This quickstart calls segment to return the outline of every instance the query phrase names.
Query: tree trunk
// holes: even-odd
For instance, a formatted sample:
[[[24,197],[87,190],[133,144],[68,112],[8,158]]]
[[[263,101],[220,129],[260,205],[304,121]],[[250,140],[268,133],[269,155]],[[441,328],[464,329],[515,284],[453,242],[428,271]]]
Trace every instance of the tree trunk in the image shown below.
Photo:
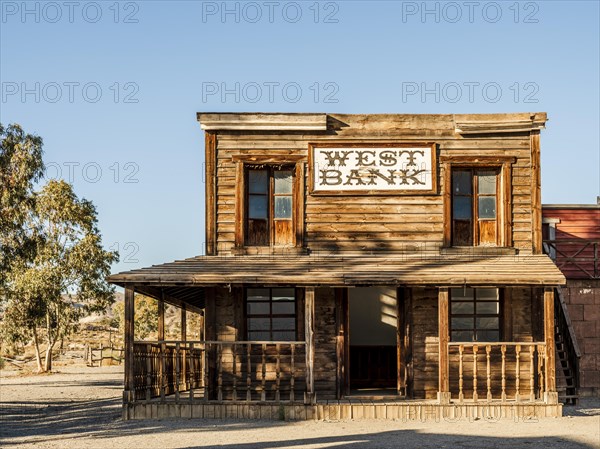
[[[48,343],[45,356],[45,370],[46,372],[50,372],[52,368],[52,351],[54,344],[54,343],[49,340]]]
[[[38,337],[37,332],[37,328],[35,325],[32,327],[35,350],[36,360],[37,362],[38,372],[43,372],[44,370],[42,364],[40,351]]]

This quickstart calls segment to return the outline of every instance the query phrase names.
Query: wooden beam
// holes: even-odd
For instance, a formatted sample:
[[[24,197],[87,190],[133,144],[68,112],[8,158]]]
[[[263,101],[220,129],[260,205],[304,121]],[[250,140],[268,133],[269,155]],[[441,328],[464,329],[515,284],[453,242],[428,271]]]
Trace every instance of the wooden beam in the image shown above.
[[[451,187],[452,183],[451,164],[446,162],[443,165],[443,180],[442,189],[444,213],[443,216],[443,247],[452,247],[452,230],[451,232],[452,224]]]
[[[185,306],[181,308],[181,340],[186,342],[187,338],[187,312]]]
[[[315,404],[314,379],[314,352],[315,348],[314,335],[314,324],[315,302],[315,292],[314,287],[306,287],[305,292],[305,340],[306,346],[305,350],[306,358],[306,388],[305,403],[310,404]]]
[[[206,255],[215,255],[217,243],[216,238],[216,149],[217,141],[216,132],[205,132],[205,225]]]
[[[531,154],[531,192],[532,214],[532,250],[533,254],[542,254],[542,213],[541,190],[540,152],[540,134],[539,130],[533,130],[530,138]]]
[[[545,402],[554,404],[558,402],[558,395],[556,391],[555,358],[555,345],[554,322],[554,289],[547,286],[544,290],[543,302],[544,300],[544,336],[546,347],[545,376]]]
[[[438,295],[438,322],[439,344],[439,356],[438,360],[439,364],[439,378],[438,399],[440,403],[449,403],[450,399],[449,380],[448,341],[449,343],[449,293],[448,288],[440,288]]]
[[[134,351],[134,318],[135,304],[134,289],[126,287],[124,297],[124,319],[125,323],[124,334],[125,356],[124,379],[124,396],[123,394],[124,405],[134,401]]]
[[[345,352],[345,341],[347,337],[346,319],[345,318],[347,306],[347,289],[343,288],[336,288],[335,291],[336,336],[336,395],[337,399],[341,399],[344,395],[346,386],[345,377],[345,359],[347,355]]]
[[[164,301],[160,298],[158,301],[158,340],[161,341],[165,339],[165,321],[164,319],[165,305]]]
[[[246,196],[245,189],[245,171],[243,162],[239,161],[236,164],[235,206],[235,247],[240,248],[244,247],[245,241],[245,224],[246,220],[245,213]]]

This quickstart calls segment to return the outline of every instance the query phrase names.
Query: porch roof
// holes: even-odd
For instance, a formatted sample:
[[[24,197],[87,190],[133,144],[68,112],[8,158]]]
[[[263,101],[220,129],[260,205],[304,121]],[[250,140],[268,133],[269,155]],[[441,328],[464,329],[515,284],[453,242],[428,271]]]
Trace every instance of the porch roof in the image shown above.
[[[396,255],[383,256],[345,255],[325,256],[321,255],[223,256],[201,256],[110,275],[107,280],[114,284],[122,286],[150,286],[179,290],[183,288],[243,284],[313,286],[392,285],[433,286],[490,286],[494,285],[517,286],[555,286],[565,284],[565,277],[547,255],[485,254],[450,254],[433,255]]]

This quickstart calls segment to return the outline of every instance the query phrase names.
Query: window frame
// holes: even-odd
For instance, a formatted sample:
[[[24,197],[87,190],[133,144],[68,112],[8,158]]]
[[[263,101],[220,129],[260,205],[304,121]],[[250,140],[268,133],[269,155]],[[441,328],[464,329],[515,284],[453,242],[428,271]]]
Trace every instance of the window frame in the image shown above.
[[[235,249],[239,252],[246,254],[269,252],[286,251],[295,248],[301,249],[304,242],[304,190],[305,156],[293,155],[286,155],[285,159],[280,156],[266,156],[236,155],[231,158],[236,164],[235,209]],[[247,173],[250,168],[266,167],[271,173],[273,167],[288,167],[292,172],[292,240],[289,244],[276,245],[273,230],[273,212],[269,211],[269,240],[267,245],[250,245],[246,244],[247,226],[248,196],[247,192],[248,186]],[[269,205],[274,202],[274,197],[271,191],[269,197]]]
[[[300,321],[302,304],[300,292],[297,288],[289,286],[278,286],[274,287],[256,286],[250,286],[243,289],[243,316],[244,334],[246,341],[299,341],[299,336],[302,330],[300,325]],[[292,289],[294,292],[294,314],[273,314],[273,289]],[[264,289],[269,290],[269,314],[248,314],[248,304],[253,302],[248,300],[248,289]],[[278,332],[273,330],[273,317],[278,318],[294,318],[294,340],[273,340],[273,332]],[[264,332],[269,332],[270,340],[252,340],[250,337],[251,330],[249,329],[248,322],[249,318],[269,318],[269,330]],[[286,330],[280,330],[280,332],[286,332]]]
[[[488,318],[498,317],[498,341],[493,343],[501,342],[505,340],[506,334],[504,327],[505,326],[504,293],[504,289],[497,287],[469,287],[474,291],[473,304],[474,309],[472,313],[468,314],[460,313],[452,313],[452,288],[449,289],[449,305],[448,309],[449,337],[449,341],[454,342],[477,343],[492,343],[490,340],[483,341],[473,339],[477,334],[477,318]],[[497,292],[498,314],[481,313],[477,314],[477,291],[484,288],[494,288]],[[473,318],[473,327],[468,329],[454,329],[452,325],[452,317],[459,318]],[[454,331],[461,331],[472,332],[472,340],[455,340],[452,336]],[[481,300],[478,302],[497,302],[495,301],[487,301]]]
[[[498,247],[501,239],[500,213],[502,209],[501,196],[501,168],[497,167],[476,167],[456,166],[452,168],[450,184],[454,186],[454,174],[457,172],[468,172],[471,191],[470,195],[456,195],[452,190],[451,199],[452,215],[451,219],[452,223],[452,246],[457,246]],[[456,197],[468,197],[471,201],[471,216],[470,220],[471,244],[463,244],[459,245],[454,243],[456,237],[454,225],[456,220],[454,213],[454,202]],[[485,172],[491,172],[495,173],[495,190],[494,194],[484,194],[479,192],[479,185],[481,174]],[[495,217],[492,219],[486,218],[482,218],[479,209],[479,199],[488,197],[495,197]],[[491,221],[495,222],[495,239],[493,243],[482,243],[480,228],[480,221]]]
[[[452,200],[452,171],[458,169],[472,169],[480,171],[493,170],[500,170],[497,179],[496,213],[497,227],[496,246],[485,245],[455,246],[459,248],[509,248],[513,246],[512,211],[512,165],[517,161],[515,156],[441,156],[440,160],[443,168],[443,191],[444,213],[443,248],[454,248],[452,230],[453,221]]]

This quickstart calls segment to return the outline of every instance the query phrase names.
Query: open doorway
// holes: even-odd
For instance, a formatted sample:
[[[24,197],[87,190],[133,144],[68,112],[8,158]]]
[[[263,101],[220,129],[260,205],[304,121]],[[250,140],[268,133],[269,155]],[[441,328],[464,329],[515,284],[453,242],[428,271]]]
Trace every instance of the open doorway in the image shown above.
[[[352,394],[396,394],[398,382],[397,353],[397,300],[396,287],[361,287],[348,289],[349,325],[349,359],[350,387]]]

